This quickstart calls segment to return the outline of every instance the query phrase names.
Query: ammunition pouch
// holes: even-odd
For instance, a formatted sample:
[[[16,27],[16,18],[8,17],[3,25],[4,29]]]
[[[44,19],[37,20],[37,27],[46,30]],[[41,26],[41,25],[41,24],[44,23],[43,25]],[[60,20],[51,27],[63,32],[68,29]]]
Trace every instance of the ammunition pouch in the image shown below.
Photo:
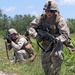
[[[28,43],[25,45],[25,49],[29,54],[33,54],[33,49],[34,49],[32,45],[33,44]]]

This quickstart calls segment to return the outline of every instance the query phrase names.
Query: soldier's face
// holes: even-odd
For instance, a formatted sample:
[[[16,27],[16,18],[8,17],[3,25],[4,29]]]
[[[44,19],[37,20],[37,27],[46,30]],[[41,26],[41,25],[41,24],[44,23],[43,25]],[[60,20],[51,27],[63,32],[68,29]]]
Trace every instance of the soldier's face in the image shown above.
[[[48,19],[51,19],[53,17],[54,11],[45,11]]]
[[[16,34],[11,34],[10,37],[13,41],[14,40],[16,39],[18,35]]]

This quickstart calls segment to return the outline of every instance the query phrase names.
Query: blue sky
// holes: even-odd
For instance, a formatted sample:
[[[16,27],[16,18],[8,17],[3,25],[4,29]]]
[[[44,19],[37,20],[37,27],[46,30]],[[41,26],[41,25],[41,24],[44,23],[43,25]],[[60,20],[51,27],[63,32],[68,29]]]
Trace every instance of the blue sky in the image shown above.
[[[9,16],[13,17],[17,14],[19,15],[22,14],[20,15],[29,14],[37,16],[41,14],[42,12],[43,14],[43,7],[45,3],[47,0],[0,0],[0,9],[2,9],[3,13]],[[54,0],[58,3],[58,7],[61,14],[64,18],[74,18],[75,20],[75,0]]]

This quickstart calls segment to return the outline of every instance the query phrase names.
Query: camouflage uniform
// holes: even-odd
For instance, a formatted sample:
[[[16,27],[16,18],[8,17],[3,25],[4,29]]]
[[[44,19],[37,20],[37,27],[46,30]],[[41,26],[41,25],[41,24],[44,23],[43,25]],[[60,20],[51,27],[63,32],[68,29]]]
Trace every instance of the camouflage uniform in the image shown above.
[[[21,35],[16,32],[15,31],[17,30],[13,31],[15,30],[13,28],[9,29],[8,33],[9,31],[9,35],[14,34],[12,33],[16,33],[18,36],[16,39],[17,40],[12,40],[11,43],[8,44],[7,42],[8,46],[8,50],[9,49],[13,48],[14,49],[14,53],[15,55],[14,54],[15,59],[13,60],[17,61],[17,60],[21,63],[25,63],[27,61],[24,59],[30,59],[28,60],[33,61],[35,58],[35,54],[33,52],[33,48],[31,44],[29,43],[25,37]],[[33,58],[33,59],[32,60],[32,58]]]
[[[47,17],[45,13],[40,16],[36,18],[31,22],[29,30],[29,34],[34,38],[39,41],[39,39],[42,45],[42,47],[46,49],[50,43],[49,40],[42,40],[40,36],[38,36],[38,34],[36,30],[37,27],[42,24],[42,25],[47,27],[49,29],[49,33],[53,35],[53,37],[54,35],[56,39],[61,41],[62,42],[58,44],[55,48],[55,52],[53,54],[52,51],[53,53],[53,48],[49,48],[51,49],[47,52],[42,51],[41,60],[42,58],[42,66],[44,70],[45,74],[46,75],[60,75],[60,72],[59,74],[61,67],[61,66],[63,59],[63,44],[68,38],[69,34],[69,30],[67,26],[66,22],[62,16],[61,17],[58,11],[56,2],[53,1],[47,1],[44,7],[44,10],[48,10],[46,9],[52,10],[52,7],[54,12],[55,10],[55,13],[51,19],[52,20],[49,20],[48,22]],[[55,7],[51,6],[53,2],[54,6]],[[51,47],[53,46],[52,44]],[[49,2],[49,4],[47,3]]]

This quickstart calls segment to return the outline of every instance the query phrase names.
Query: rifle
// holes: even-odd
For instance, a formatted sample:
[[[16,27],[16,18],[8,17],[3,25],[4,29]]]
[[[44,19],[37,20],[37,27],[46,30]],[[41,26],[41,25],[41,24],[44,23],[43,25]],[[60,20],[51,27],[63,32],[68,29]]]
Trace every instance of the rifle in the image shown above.
[[[50,41],[51,42],[55,43],[57,41],[54,36],[49,33],[49,32],[39,29],[38,33],[42,38]]]
[[[53,47],[52,53],[53,51],[54,53],[55,47],[57,47],[57,46],[60,41],[55,38],[51,33],[50,35],[48,28],[43,25],[40,25],[36,28],[35,29],[38,34],[42,39],[43,41],[45,39],[50,41],[51,42],[47,48],[45,50],[39,43],[38,41],[37,43],[42,49],[43,50],[46,52],[47,52],[51,49],[51,45],[52,43]]]
[[[7,42],[5,42],[6,51],[7,59],[9,60],[8,48],[7,47]]]
[[[9,40],[5,39],[10,36],[7,36],[9,35],[5,36],[4,37],[3,39],[8,41],[5,41],[6,53],[8,61],[9,59],[8,48],[7,44],[10,43]]]
[[[6,25],[6,36],[5,35],[3,39],[6,40],[5,43],[6,51],[7,59],[9,60],[8,48],[7,43],[10,43],[9,40],[6,39],[6,37],[9,37],[8,34],[8,25]]]

